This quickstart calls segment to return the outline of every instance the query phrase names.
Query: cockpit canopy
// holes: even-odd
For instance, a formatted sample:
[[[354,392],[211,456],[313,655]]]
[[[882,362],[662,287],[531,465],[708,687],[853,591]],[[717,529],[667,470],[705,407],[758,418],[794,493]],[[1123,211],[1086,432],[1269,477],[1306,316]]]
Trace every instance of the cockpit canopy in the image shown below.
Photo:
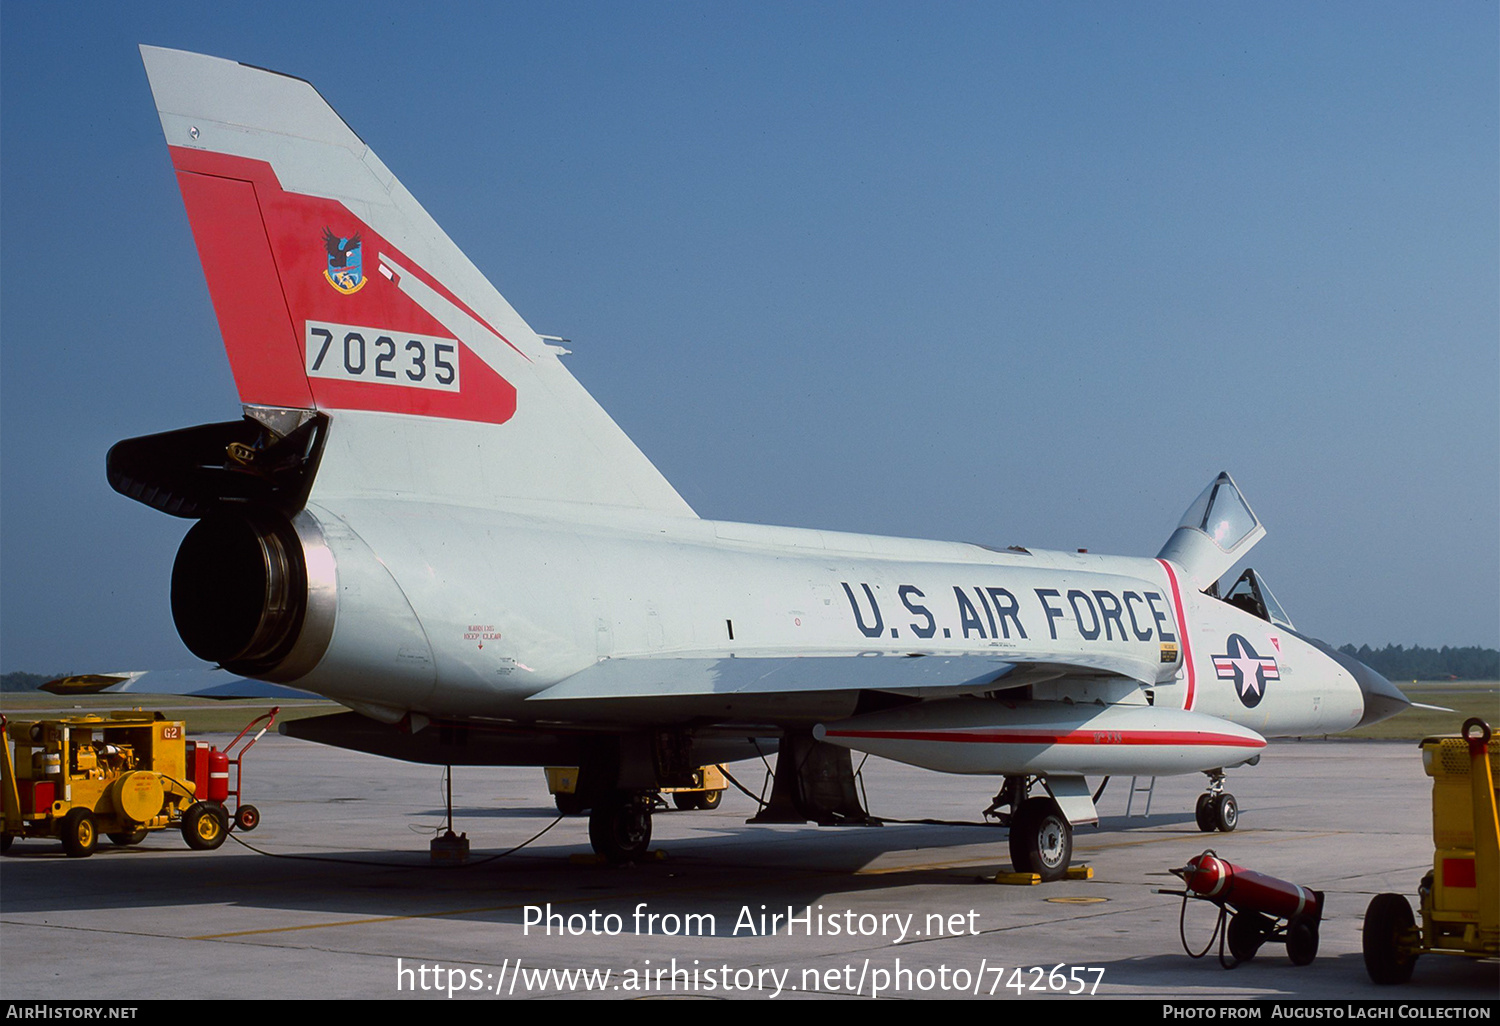
[[[1230,552],[1259,526],[1259,521],[1246,503],[1232,479],[1226,472],[1222,474],[1205,489],[1184,514],[1178,526],[1196,529],[1204,533],[1223,551]]]
[[[1187,509],[1174,532],[1157,556],[1181,566],[1194,580],[1199,590],[1206,590],[1247,553],[1265,534],[1265,530],[1228,473],[1222,471]]]

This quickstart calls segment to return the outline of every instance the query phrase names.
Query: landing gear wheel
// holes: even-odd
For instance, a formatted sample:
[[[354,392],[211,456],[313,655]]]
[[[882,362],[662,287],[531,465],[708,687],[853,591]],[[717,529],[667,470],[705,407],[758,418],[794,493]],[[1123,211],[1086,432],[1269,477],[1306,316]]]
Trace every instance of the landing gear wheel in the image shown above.
[[[1369,905],[1364,918],[1362,936],[1363,956],[1368,975],[1374,983],[1384,985],[1405,983],[1410,980],[1418,954],[1405,947],[1402,939],[1414,926],[1414,919],[1410,904],[1404,895],[1383,892],[1375,896]]]
[[[1216,817],[1213,811],[1215,796],[1210,793],[1203,793],[1198,797],[1195,809],[1195,819],[1198,829],[1202,832],[1213,832],[1216,828]]]
[[[1070,863],[1072,842],[1070,824],[1053,799],[1040,796],[1023,801],[1012,819],[1009,837],[1011,860],[1016,871],[1038,873],[1043,881],[1052,881],[1064,878]]]
[[[1259,912],[1243,911],[1234,915],[1228,924],[1227,943],[1231,954],[1237,962],[1248,962],[1253,958],[1274,926],[1274,922]]]
[[[238,807],[234,816],[234,823],[236,828],[245,832],[253,831],[260,823],[261,819],[260,813],[255,806],[246,804]]]
[[[70,857],[80,858],[92,855],[96,849],[98,841],[97,825],[92,813],[85,809],[73,809],[66,814],[61,825],[61,839],[66,854]]]
[[[673,792],[672,799],[674,805],[678,810],[689,811],[698,808],[698,795],[693,792]]]
[[[710,790],[699,793],[697,807],[703,810],[712,810],[716,808],[720,805],[724,791],[722,790]]]
[[[194,850],[214,850],[222,845],[228,832],[228,819],[223,807],[211,802],[198,802],[189,807],[183,818],[181,828],[186,844]]]
[[[1301,966],[1309,965],[1314,961],[1318,949],[1319,937],[1316,923],[1303,919],[1295,919],[1288,925],[1286,944],[1288,956],[1294,965]]]
[[[1237,802],[1233,795],[1225,793],[1218,796],[1214,806],[1214,818],[1216,828],[1222,832],[1232,832],[1236,828],[1238,820],[1238,809]]]
[[[644,857],[649,848],[652,830],[650,805],[633,794],[621,792],[596,805],[590,813],[589,826],[590,841],[596,853],[612,863],[622,863],[636,861]]]
[[[147,838],[149,832],[146,828],[142,827],[133,831],[117,832],[111,832],[106,835],[111,842],[118,846],[130,846],[139,844]]]

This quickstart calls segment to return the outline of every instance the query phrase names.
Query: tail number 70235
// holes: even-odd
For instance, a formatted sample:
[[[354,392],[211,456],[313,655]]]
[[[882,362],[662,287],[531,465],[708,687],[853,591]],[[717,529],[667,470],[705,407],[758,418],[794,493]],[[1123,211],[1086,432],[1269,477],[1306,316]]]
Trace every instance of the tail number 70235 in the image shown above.
[[[455,339],[433,337],[366,326],[355,326],[309,321],[306,325],[305,348],[306,369],[308,376],[454,392],[459,392],[458,343]]]

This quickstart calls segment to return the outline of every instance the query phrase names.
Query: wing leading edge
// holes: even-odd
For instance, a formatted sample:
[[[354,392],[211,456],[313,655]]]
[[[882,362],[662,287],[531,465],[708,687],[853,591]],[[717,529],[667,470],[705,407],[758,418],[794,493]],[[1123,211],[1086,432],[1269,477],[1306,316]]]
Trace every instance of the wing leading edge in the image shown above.
[[[995,656],[880,655],[687,658],[608,658],[532,696],[528,701],[771,694],[863,690],[882,690],[903,692],[1000,690],[1074,673],[1085,676],[1121,676],[1147,685],[1154,680],[1150,667],[1136,665],[1136,661],[1113,657],[1086,660],[1073,653],[1068,660],[1020,663]]]

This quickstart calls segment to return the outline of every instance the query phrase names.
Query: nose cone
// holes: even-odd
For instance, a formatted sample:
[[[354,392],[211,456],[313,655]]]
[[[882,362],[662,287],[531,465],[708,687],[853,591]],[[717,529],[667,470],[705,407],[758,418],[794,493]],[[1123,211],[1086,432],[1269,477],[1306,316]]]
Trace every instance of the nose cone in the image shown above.
[[[1364,695],[1365,711],[1357,726],[1363,726],[1387,719],[1409,707],[1411,703],[1401,691],[1382,675],[1355,659],[1345,656],[1345,664],[1357,681]]]
[[[1351,674],[1361,689],[1364,702],[1364,714],[1356,726],[1361,727],[1388,719],[1412,705],[1409,699],[1387,679],[1358,660],[1316,639],[1307,639]]]

